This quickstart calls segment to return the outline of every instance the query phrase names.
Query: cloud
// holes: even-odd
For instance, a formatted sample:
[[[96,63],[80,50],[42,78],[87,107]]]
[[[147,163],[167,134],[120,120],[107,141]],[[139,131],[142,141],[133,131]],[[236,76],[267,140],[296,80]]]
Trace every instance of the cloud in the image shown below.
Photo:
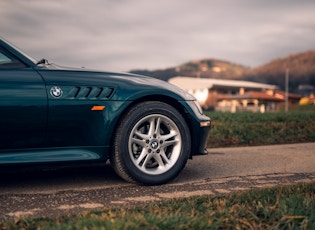
[[[44,57],[56,63],[73,66],[124,71],[132,69],[151,69],[164,68],[180,64],[190,60],[208,57],[223,59],[250,66],[256,66],[275,58],[296,52],[315,49],[314,39],[315,35],[315,2],[310,0],[280,0],[276,1],[268,0],[262,1],[240,0],[231,1],[227,0],[165,0],[153,1],[139,0],[135,1],[127,0],[63,0],[48,1],[32,0],[27,1],[9,0],[1,0],[0,5],[0,21],[1,35],[38,58]]]

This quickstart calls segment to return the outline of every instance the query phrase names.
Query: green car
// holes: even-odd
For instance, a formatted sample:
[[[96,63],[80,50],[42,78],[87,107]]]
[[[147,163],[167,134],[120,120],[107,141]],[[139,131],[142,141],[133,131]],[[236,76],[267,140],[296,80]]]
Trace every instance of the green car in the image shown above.
[[[41,165],[50,163],[83,162],[87,164],[94,161],[105,162],[109,160],[117,174],[127,181],[145,185],[153,185],[165,183],[176,177],[184,167],[188,159],[195,155],[206,154],[205,147],[210,129],[210,119],[204,115],[199,105],[191,95],[173,85],[157,79],[137,75],[66,68],[50,63],[44,59],[39,61],[27,55],[4,39],[0,37],[0,165],[34,164]]]

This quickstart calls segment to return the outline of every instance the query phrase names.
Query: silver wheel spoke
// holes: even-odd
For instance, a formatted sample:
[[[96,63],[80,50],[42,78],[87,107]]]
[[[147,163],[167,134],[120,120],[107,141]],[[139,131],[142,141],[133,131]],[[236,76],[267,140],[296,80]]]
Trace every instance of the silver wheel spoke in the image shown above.
[[[128,144],[129,154],[134,165],[143,173],[150,175],[160,175],[171,169],[176,163],[180,157],[182,142],[181,133],[175,122],[167,116],[159,114],[150,114],[139,120],[134,126],[129,136]]]
[[[161,123],[161,119],[160,116],[157,120],[155,132],[155,134],[159,136],[160,134],[160,127]]]
[[[140,165],[141,161],[142,162],[145,157],[147,157],[148,153],[146,149],[143,149],[139,157],[137,158],[136,163],[138,165]]]
[[[145,147],[146,143],[145,144],[145,140],[135,139],[137,138],[132,138],[132,142],[136,144],[142,146],[140,147]]]
[[[168,141],[162,142],[164,143],[160,146],[164,148],[172,145],[175,145],[180,141],[176,140],[170,140],[172,141]]]
[[[169,160],[164,151],[161,151],[159,157],[161,160],[163,165],[169,164],[170,163]],[[163,161],[163,160],[166,162],[165,164]]]
[[[177,134],[177,132],[173,130],[172,129],[170,133],[166,135],[162,135],[161,137],[162,138],[160,139],[165,141],[176,136]]]
[[[158,166],[160,169],[165,167],[165,165],[160,155],[155,155],[154,158],[158,164],[160,166]]]
[[[141,167],[145,169],[145,168],[151,159],[152,159],[153,155],[152,153],[148,154],[147,154],[145,159]]]
[[[147,139],[148,137],[148,135],[146,134],[140,133],[139,131],[135,131],[134,134],[139,137],[143,139]]]
[[[155,131],[155,118],[151,118],[153,119],[150,119],[150,125],[148,134],[149,136],[153,136],[153,135]]]

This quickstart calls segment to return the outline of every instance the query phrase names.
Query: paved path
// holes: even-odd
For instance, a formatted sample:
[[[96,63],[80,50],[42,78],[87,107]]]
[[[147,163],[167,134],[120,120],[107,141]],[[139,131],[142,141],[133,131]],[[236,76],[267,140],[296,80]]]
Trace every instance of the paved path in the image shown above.
[[[97,209],[111,207],[131,206],[135,204],[180,197],[187,197],[197,195],[220,195],[249,189],[273,186],[283,184],[315,181],[315,143],[308,143],[304,144],[295,144],[253,147],[221,148],[209,149],[209,156],[198,156],[188,163],[178,178],[166,185],[147,187],[126,183],[116,176],[109,165],[104,166],[68,168],[58,169],[53,168],[37,169],[22,168],[17,172],[9,172],[0,176],[0,220],[30,215],[34,216],[55,217],[61,215],[74,213],[90,209]]]

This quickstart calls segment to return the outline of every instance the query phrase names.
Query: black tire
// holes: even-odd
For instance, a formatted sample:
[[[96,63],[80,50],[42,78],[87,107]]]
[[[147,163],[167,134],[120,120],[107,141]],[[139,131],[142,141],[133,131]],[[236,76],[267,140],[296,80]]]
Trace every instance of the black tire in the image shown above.
[[[116,130],[114,138],[113,149],[110,158],[111,163],[117,174],[127,181],[145,185],[156,185],[165,183],[173,179],[179,174],[186,164],[190,154],[191,142],[189,129],[182,115],[173,107],[165,103],[154,101],[150,101],[137,104],[126,113],[121,120]]]

